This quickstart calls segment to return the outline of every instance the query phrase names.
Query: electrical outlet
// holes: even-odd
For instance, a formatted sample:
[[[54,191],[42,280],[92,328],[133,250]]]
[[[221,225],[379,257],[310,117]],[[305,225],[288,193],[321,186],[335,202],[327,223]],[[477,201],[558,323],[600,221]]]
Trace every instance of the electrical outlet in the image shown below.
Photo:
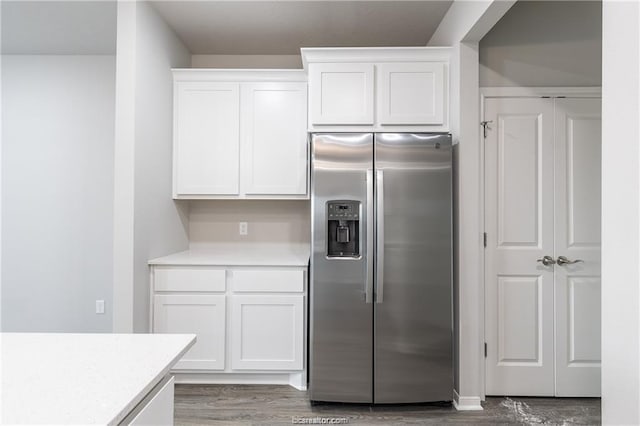
[[[242,235],[248,235],[248,223],[246,222],[239,222],[239,234]]]
[[[104,314],[105,312],[105,301],[103,300],[96,300],[95,306],[96,314]]]

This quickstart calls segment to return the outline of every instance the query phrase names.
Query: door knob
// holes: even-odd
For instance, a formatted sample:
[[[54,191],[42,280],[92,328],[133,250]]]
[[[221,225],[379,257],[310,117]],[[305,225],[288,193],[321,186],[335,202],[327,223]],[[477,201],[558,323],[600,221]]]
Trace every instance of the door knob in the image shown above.
[[[547,256],[543,256],[543,258],[539,259],[537,259],[537,262],[541,262],[544,266],[547,266],[555,264],[556,262],[551,256],[545,255]]]
[[[573,264],[581,262],[584,262],[581,259],[571,260],[564,256],[559,256],[557,259],[557,264],[563,266],[561,265]]]

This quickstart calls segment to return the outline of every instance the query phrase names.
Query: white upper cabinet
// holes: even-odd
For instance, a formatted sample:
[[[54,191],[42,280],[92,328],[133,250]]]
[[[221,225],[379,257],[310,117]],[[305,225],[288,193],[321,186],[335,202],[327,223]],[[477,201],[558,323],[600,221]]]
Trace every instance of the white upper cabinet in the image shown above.
[[[307,198],[308,155],[307,144],[307,90],[306,77],[303,71],[261,70],[218,70],[187,69],[174,71],[174,176],[173,195],[174,199]]]
[[[240,145],[239,132],[239,85],[235,83],[195,82],[177,82],[175,88],[174,153],[174,193],[182,195],[195,195],[214,194],[235,195],[239,194],[239,149]]]
[[[294,195],[306,194],[307,178],[306,110],[307,104],[307,84],[302,83],[275,82],[277,83],[251,83],[243,84],[241,90],[241,99],[243,124],[241,156],[244,168],[242,187],[246,195],[272,194]]]
[[[443,125],[445,108],[445,83],[444,74],[445,64],[437,62],[421,62],[419,63],[387,63],[377,65],[378,123],[382,125]]]
[[[309,74],[309,131],[434,131],[443,132],[449,130],[449,68],[450,48],[441,48],[422,47],[415,48],[302,48],[303,63]]]
[[[313,125],[339,125],[343,124],[360,125],[374,125],[374,65],[367,64],[318,63],[320,64],[310,64],[309,71],[310,81],[315,82],[310,87],[310,117]]]

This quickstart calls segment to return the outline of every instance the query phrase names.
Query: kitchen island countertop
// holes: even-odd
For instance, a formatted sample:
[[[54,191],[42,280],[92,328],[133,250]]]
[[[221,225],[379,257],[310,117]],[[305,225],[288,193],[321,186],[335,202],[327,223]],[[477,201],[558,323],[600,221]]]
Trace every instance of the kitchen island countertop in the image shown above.
[[[8,424],[119,424],[168,373],[170,369],[195,342],[195,335],[128,334],[13,333],[1,333],[0,338],[1,416],[0,423]]]

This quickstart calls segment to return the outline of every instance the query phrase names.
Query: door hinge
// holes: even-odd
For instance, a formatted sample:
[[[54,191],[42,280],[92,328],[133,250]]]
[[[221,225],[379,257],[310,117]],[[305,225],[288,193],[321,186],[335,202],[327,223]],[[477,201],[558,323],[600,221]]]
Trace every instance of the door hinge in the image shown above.
[[[490,120],[486,120],[488,121],[481,121],[481,123],[480,123],[483,128],[483,136],[486,140],[487,134],[488,124],[493,122]]]
[[[483,245],[485,249],[487,246],[487,234],[485,231],[483,234]]]
[[[484,357],[487,358],[487,344],[485,341],[484,346]]]

